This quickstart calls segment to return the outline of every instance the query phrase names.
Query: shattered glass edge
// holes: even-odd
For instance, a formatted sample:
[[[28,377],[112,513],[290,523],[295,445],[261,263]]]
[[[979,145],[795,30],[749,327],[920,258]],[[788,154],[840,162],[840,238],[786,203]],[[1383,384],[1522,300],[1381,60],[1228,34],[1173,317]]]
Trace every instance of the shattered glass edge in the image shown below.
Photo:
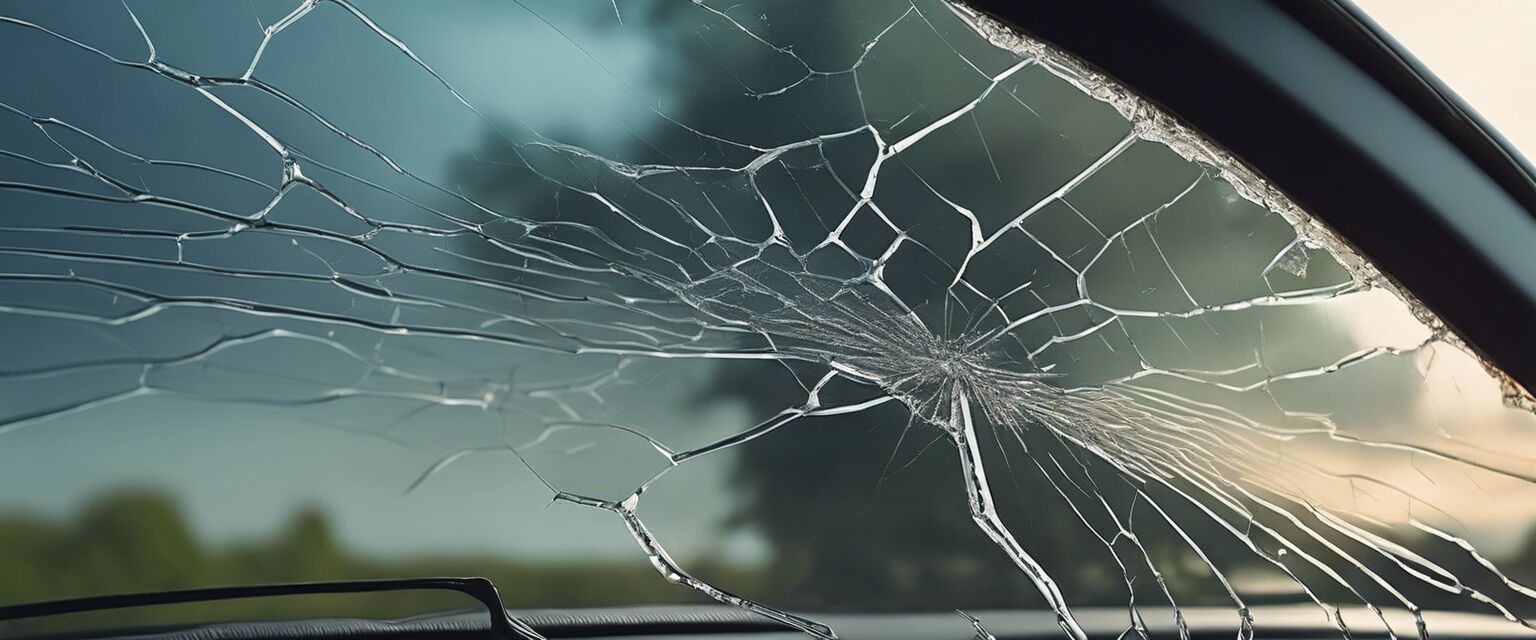
[[[1048,70],[1094,99],[1107,104],[1130,122],[1135,137],[1163,145],[1185,159],[1215,172],[1243,198],[1285,219],[1308,249],[1325,249],[1361,286],[1383,288],[1404,302],[1412,314],[1432,332],[1431,340],[1443,342],[1470,355],[1500,386],[1504,405],[1536,413],[1536,396],[1482,355],[1401,284],[1367,260],[1362,252],[1316,217],[1308,213],[1254,169],[1215,142],[1091,64],[1044,41],[1029,36],[958,0],[945,0],[950,10],[992,45],[1038,60]]]

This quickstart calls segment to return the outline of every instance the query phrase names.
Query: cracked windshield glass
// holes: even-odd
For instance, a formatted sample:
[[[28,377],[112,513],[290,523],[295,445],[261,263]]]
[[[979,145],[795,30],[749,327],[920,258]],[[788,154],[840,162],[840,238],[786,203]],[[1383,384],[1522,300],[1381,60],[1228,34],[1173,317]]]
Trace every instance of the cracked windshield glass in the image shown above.
[[[1341,632],[1434,633],[1437,617],[1483,613],[1514,631],[1535,611],[1536,422],[1528,397],[1352,247],[1233,157],[1076,58],[945,2],[540,2],[420,4],[357,1],[9,3],[0,8],[0,593],[2,603],[215,585],[434,575],[488,575],[513,610],[714,602],[747,609],[820,638],[837,633],[818,613],[964,610],[955,632],[1008,631],[1000,610],[1035,610],[1067,636],[1170,633],[1199,614],[1245,637],[1266,626],[1262,605]]]

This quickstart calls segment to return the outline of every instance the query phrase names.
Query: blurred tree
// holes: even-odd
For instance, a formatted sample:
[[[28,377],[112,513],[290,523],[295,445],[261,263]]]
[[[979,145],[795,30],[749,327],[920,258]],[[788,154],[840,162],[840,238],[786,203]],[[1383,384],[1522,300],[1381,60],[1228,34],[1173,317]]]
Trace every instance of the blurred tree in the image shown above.
[[[782,606],[810,608],[903,609],[1039,606],[1038,593],[971,521],[953,449],[945,442],[924,453],[911,445],[937,435],[931,426],[915,426],[903,451],[892,454],[909,420],[902,409],[888,406],[875,411],[816,419],[753,442],[741,451],[732,480],[740,498],[727,526],[756,528],[768,539],[774,555],[758,589],[744,592]],[[636,100],[666,95],[665,117],[654,129],[636,132],[621,161],[643,163],[741,166],[752,154],[711,140],[706,135],[765,144],[808,138],[824,131],[862,126],[865,103],[901,104],[923,114],[927,110],[905,89],[934,91],[954,84],[945,66],[914,64],[902,68],[902,83],[858,83],[852,74],[812,77],[799,92],[825,97],[815,108],[752,95],[780,87],[753,74],[793,82],[798,68],[785,51],[742,34],[698,7],[680,3],[639,5],[644,16],[625,15],[627,27],[642,29],[668,57]],[[552,165],[537,146],[522,144],[514,136],[529,135],[590,149],[611,148],[613,143],[579,131],[527,132],[510,125],[484,134],[479,148],[455,162],[457,180],[471,197],[503,214],[534,220],[567,220],[602,228],[621,246],[644,244],[645,236],[635,227],[611,225],[609,211],[562,206],[562,186],[540,178],[533,168]],[[865,53],[865,45],[907,10],[900,3],[850,2],[827,6],[814,17],[768,12],[745,24],[767,43],[782,43],[820,68],[851,66]],[[1091,570],[1090,554],[1103,561],[1102,547],[1070,516],[1039,519],[1021,538],[1042,557],[1066,558],[1060,580],[1071,593],[1098,599],[1124,591],[1120,575]],[[804,401],[804,390],[779,366],[730,365],[694,398],[697,403],[740,402],[764,418]],[[824,228],[814,207],[782,207],[774,212],[788,229]],[[498,248],[473,241],[457,251],[491,262],[506,258]],[[1020,474],[1021,490],[1006,495],[1055,496],[1037,477]],[[610,16],[595,16],[591,29],[615,27]],[[902,22],[930,38],[918,16]],[[894,454],[901,469],[886,479],[887,463]],[[941,225],[928,231],[963,233],[959,226]],[[717,578],[722,587],[744,590],[741,584]],[[1031,508],[1015,500],[1008,508]],[[691,568],[705,578],[715,572]]]
[[[58,540],[56,549],[61,562],[55,569],[66,575],[89,576],[102,592],[187,588],[199,584],[206,575],[209,567],[204,553],[179,509],[170,497],[162,493],[137,488],[125,488],[95,498],[85,506],[75,526]]]
[[[210,546],[196,537],[171,494],[148,488],[124,488],[92,498],[72,519],[54,520],[23,513],[0,514],[0,604],[96,595],[240,584],[444,575],[485,576],[496,582],[507,605],[515,608],[600,606],[697,601],[688,590],[657,588],[655,571],[643,562],[510,561],[504,558],[465,556],[411,556],[376,558],[352,553],[335,536],[325,511],[312,507],[300,509],[272,538],[248,540],[233,546]],[[472,606],[465,598],[425,591],[349,596],[262,598],[164,608],[122,610],[89,617],[97,624],[140,624],[213,619],[269,619],[331,615],[354,615],[387,618]],[[27,626],[31,630],[70,628],[61,626]],[[17,629],[0,624],[0,637]],[[735,583],[750,582],[750,576],[736,576]]]

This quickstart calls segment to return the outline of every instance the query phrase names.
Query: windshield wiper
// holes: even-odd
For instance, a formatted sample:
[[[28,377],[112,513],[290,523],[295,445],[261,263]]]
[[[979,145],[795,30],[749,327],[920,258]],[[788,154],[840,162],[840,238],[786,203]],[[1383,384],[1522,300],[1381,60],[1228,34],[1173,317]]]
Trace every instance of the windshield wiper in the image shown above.
[[[96,596],[0,606],[0,621],[137,607],[274,596],[355,593],[415,590],[442,590],[459,592],[475,599],[489,610],[491,630],[496,637],[508,640],[545,640],[544,636],[508,613],[495,586],[489,579],[481,577],[425,577],[419,578],[359,580],[281,584],[231,586]]]

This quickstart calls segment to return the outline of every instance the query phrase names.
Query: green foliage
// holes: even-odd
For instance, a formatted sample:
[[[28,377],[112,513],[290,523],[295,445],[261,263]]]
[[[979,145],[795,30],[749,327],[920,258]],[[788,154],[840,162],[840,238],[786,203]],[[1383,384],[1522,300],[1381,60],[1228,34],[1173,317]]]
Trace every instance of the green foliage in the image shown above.
[[[273,537],[227,546],[213,546],[200,541],[172,496],[146,489],[124,489],[97,497],[67,521],[56,521],[25,514],[0,515],[0,604],[94,595],[227,585],[446,575],[491,577],[510,608],[581,607],[699,601],[692,591],[666,584],[641,557],[629,562],[509,560],[505,558],[464,556],[373,558],[350,552],[334,534],[325,513],[315,508],[299,510]],[[352,616],[391,619],[428,612],[477,607],[468,597],[423,591],[382,594],[266,598],[113,612],[0,626],[0,637],[16,632],[79,628],[80,624],[115,626],[215,620],[300,618],[326,616]],[[733,584],[750,584],[750,575],[733,578]]]

